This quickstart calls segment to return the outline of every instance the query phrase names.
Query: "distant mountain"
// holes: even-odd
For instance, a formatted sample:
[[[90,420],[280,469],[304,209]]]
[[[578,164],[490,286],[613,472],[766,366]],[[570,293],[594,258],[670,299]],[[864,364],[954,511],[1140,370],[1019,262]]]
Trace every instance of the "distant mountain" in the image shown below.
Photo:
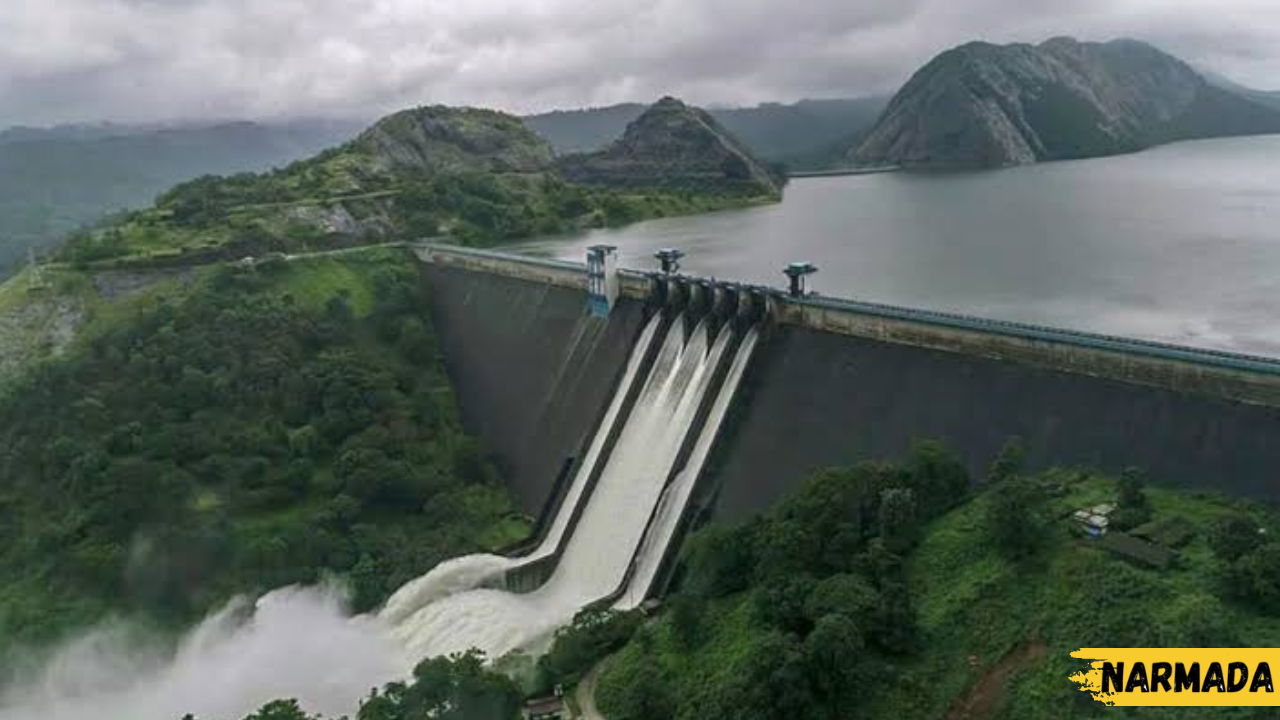
[[[624,103],[605,107],[570,110],[558,110],[542,114],[523,117],[523,122],[531,129],[549,141],[557,153],[564,154],[595,151],[607,145],[620,137],[627,126],[642,114],[647,107],[642,103]]]
[[[1199,69],[1200,74],[1210,83],[1220,88],[1280,111],[1280,91],[1267,91],[1255,89],[1238,83],[1216,72]]]
[[[762,159],[785,164],[792,169],[817,169],[831,164],[839,159],[838,149],[847,148],[868,132],[888,104],[889,97],[816,100],[804,100],[791,104],[766,103],[755,107],[710,110],[711,114]]]
[[[763,160],[806,169],[827,165],[839,158],[840,153],[871,127],[888,102],[886,97],[824,100],[805,100],[792,104],[769,103],[749,108],[712,109],[707,111]],[[621,136],[627,125],[639,117],[647,107],[641,104],[629,103],[600,108],[553,112],[524,118],[525,123],[533,130],[549,140],[558,152],[564,154],[598,150]]]
[[[567,155],[557,160],[557,167],[566,179],[583,185],[616,188],[655,188],[667,190],[724,192],[745,197],[762,196],[780,196],[779,180],[753,156],[750,150],[730,133],[709,112],[691,107],[676,99],[665,96],[628,125],[621,138],[597,152]]]
[[[10,274],[25,255],[28,245],[43,250],[53,246],[67,233],[115,211],[143,206],[172,185],[205,174],[223,174],[262,170],[292,162],[349,139],[361,127],[353,122],[309,120],[274,124],[242,122],[172,127],[105,125],[66,126],[52,129],[12,128],[0,133],[0,280]]]
[[[913,168],[995,167],[1057,159],[1080,158],[1128,152],[1175,140],[1280,132],[1280,112],[1209,83],[1187,64],[1146,44],[1132,40],[1085,44],[1069,38],[1056,38],[1039,45],[971,43],[942,53],[917,72],[895,97],[868,136],[848,154],[851,161],[860,165],[900,165]]]

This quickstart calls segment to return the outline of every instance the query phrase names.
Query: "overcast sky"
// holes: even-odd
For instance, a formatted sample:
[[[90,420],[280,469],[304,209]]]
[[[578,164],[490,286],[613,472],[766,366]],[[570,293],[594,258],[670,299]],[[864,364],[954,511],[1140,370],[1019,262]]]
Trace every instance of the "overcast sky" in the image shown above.
[[[943,48],[969,40],[1038,41],[1059,33],[1095,40],[1126,36],[1147,40],[1197,65],[1265,89],[1280,89],[1280,0],[660,0],[648,3],[641,0],[4,0],[0,13],[0,125],[86,121],[339,115],[369,117],[411,105],[432,103],[484,105],[519,112],[654,99],[668,92],[700,104],[736,104],[892,92],[918,66]]]

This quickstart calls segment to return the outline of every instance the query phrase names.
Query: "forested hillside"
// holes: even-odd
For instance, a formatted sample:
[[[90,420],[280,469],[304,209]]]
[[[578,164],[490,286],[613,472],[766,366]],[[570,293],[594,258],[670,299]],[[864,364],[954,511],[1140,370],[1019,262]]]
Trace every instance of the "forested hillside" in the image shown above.
[[[597,694],[600,707],[610,720],[761,720],[878,718],[1105,718],[1126,711],[1101,706],[1067,679],[1080,665],[1069,654],[1082,647],[1265,647],[1280,642],[1280,542],[1272,540],[1280,525],[1274,511],[1236,501],[1150,487],[1140,471],[1130,469],[1118,480],[1082,469],[1024,473],[1016,442],[996,459],[980,490],[970,491],[964,467],[937,445],[924,444],[901,464],[872,464],[822,471],[765,517],[738,527],[711,526],[688,542],[681,590],[666,600],[661,619],[644,625],[606,664]],[[1267,709],[1143,708],[1145,718],[1270,718]],[[1103,503],[1118,504],[1106,540],[1084,538],[1071,513]],[[578,643],[587,652],[574,665],[582,672],[619,645]]]
[[[348,578],[356,610],[372,609],[395,588],[446,558],[515,541],[527,531],[502,484],[462,428],[449,381],[442,368],[415,260],[406,252],[371,251],[342,258],[259,264],[256,268],[213,267],[110,306],[69,347],[61,359],[34,366],[0,400],[0,593],[0,655],[17,644],[50,640],[114,612],[181,627],[238,593],[318,581],[328,571]]]
[[[625,187],[587,187],[565,180],[554,165],[552,148],[513,116],[488,110],[434,106],[408,110],[386,117],[352,141],[308,160],[265,174],[202,178],[179,186],[161,196],[155,206],[74,237],[59,257],[80,265],[113,261],[179,265],[274,252],[297,252],[447,235],[452,241],[474,245],[488,245],[535,235],[633,222],[639,219],[694,212],[778,199],[770,187],[758,197],[744,196],[728,176],[684,191],[632,182]],[[636,158],[661,169],[671,157]]]

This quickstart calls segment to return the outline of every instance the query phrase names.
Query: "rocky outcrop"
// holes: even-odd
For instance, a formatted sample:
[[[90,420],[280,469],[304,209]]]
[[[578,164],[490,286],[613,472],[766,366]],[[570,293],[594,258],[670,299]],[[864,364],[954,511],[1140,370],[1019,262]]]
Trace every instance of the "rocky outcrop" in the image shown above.
[[[616,188],[657,189],[747,196],[778,196],[781,182],[736,139],[706,112],[666,96],[629,124],[621,138],[599,152],[564,156],[556,164],[565,179],[585,185]]]
[[[878,123],[849,157],[856,165],[898,165],[909,168],[991,167],[1128,152],[1174,140],[1272,132],[1280,132],[1280,113],[1211,85],[1187,64],[1148,45],[1131,39],[1103,43],[1082,43],[1070,38],[1055,38],[1039,45],[972,43],[942,53],[917,72],[893,99]]]
[[[373,158],[378,167],[385,170],[423,170],[429,172],[479,171],[486,172],[538,172],[550,167],[553,157],[552,148],[546,141],[527,129],[517,117],[492,110],[428,106],[402,111],[384,118],[359,136],[351,145],[353,149]]]

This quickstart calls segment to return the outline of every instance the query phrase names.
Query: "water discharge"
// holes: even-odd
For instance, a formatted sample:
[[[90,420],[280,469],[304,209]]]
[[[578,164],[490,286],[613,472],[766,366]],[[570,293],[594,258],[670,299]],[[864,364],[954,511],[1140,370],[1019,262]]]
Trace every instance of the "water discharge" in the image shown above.
[[[549,580],[533,593],[517,594],[486,588],[445,595],[409,614],[396,602],[394,634],[416,655],[448,654],[477,646],[494,658],[516,649],[536,649],[583,606],[612,594],[623,582],[680,451],[731,339],[732,329],[727,327],[713,343],[708,323],[700,321],[686,337],[686,320],[683,315],[672,320],[647,376],[603,466],[593,490]],[[566,502],[555,525],[561,529],[573,506]],[[644,356],[636,351],[630,363],[640,362]]]
[[[563,538],[573,509],[580,501],[595,467],[600,461],[607,439],[622,413],[626,398],[661,325],[662,317],[655,314],[643,330],[630,356],[621,381],[577,471],[558,512],[542,541],[527,557],[513,558],[484,554],[465,556],[444,562],[424,576],[405,585],[390,598],[379,617],[391,625],[400,624],[426,606],[461,591],[472,590],[517,565],[543,558],[553,553]]]
[[[338,592],[323,588],[279,590],[264,597],[252,608],[242,600],[209,617],[174,647],[143,639],[119,626],[108,626],[68,645],[0,692],[0,720],[86,720],[99,717],[168,720],[192,713],[201,718],[234,720],[277,698],[298,698],[309,711],[331,716],[350,714],[371,688],[408,675],[416,659],[479,648],[495,659],[513,650],[541,651],[581,607],[623,590],[616,607],[636,607],[652,583],[756,343],[756,330],[746,332],[709,407],[705,401],[736,338],[731,324],[715,333],[704,319],[690,330],[683,314],[666,323],[655,314],[637,340],[612,399],[577,468],[560,507],[536,549],[521,559],[478,554],[448,561],[398,590],[377,616],[348,617]],[[533,593],[517,594],[492,588],[511,569],[557,552],[563,551],[548,581]],[[686,441],[704,408],[705,420],[691,448]],[[689,456],[668,487],[683,447]],[[570,520],[581,505],[578,521],[570,534]]]
[[[757,329],[751,328],[740,344],[686,464],[663,493],[652,525],[635,557],[635,568],[625,590],[615,603],[615,609],[628,610],[638,607],[645,599],[656,577],[668,547],[676,533],[694,487],[719,432],[755,347],[758,337]],[[722,331],[712,352],[713,368],[733,337],[728,331]]]
[[[64,646],[33,670],[19,673],[10,686],[0,690],[0,720],[176,720],[189,712],[204,720],[239,720],[275,698],[300,698],[309,711],[333,717],[351,713],[369,690],[409,673],[413,660],[374,617],[349,617],[339,592],[322,588],[289,588],[266,595],[254,606],[240,599],[206,619],[173,648],[144,631],[121,624],[109,624]]]

